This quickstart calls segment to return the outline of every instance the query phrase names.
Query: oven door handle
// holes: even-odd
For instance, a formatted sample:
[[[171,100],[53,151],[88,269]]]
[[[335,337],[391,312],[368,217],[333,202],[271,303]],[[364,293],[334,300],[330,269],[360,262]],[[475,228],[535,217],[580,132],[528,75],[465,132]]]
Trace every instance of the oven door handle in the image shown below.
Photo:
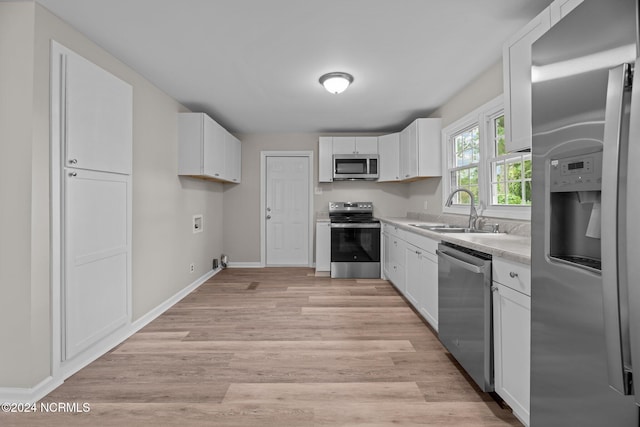
[[[333,228],[358,228],[377,229],[381,228],[380,223],[330,223],[330,227]]]
[[[441,257],[455,265],[474,273],[480,274],[484,274],[484,268],[473,264],[468,263],[453,256],[444,251],[440,250],[436,250],[436,254]]]

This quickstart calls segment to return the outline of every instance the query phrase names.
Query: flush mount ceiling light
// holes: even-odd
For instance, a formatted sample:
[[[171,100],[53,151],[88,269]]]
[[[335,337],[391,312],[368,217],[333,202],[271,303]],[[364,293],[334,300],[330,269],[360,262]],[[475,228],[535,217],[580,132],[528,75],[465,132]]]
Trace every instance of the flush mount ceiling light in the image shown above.
[[[318,81],[324,86],[326,90],[333,94],[337,94],[341,93],[348,88],[348,87],[353,81],[353,76],[347,73],[341,72],[333,72],[322,75]]]

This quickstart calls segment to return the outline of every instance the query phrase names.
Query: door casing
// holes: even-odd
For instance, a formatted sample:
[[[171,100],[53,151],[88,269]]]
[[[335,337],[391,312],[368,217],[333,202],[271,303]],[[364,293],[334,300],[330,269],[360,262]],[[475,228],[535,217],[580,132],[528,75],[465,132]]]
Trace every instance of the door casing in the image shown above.
[[[266,267],[266,221],[265,214],[266,210],[267,174],[267,157],[304,157],[308,158],[309,164],[309,199],[308,244],[308,266],[313,268],[313,252],[314,212],[314,194],[313,190],[314,184],[314,160],[313,151],[261,151],[260,170],[260,177],[261,181],[260,188],[260,209],[258,213],[260,222],[260,263],[262,267]]]

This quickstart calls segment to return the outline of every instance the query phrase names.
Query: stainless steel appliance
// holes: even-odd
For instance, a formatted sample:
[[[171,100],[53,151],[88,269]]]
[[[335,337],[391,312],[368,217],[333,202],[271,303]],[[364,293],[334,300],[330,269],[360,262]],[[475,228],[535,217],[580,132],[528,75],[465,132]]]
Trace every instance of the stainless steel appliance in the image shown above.
[[[380,256],[381,227],[379,221],[373,218],[373,204],[369,202],[329,202],[329,209],[331,236],[331,263],[330,270],[332,278],[380,278]]]
[[[444,242],[438,245],[438,283],[439,339],[484,392],[494,391],[491,279],[491,256],[466,248]]]
[[[372,154],[339,154],[333,156],[333,181],[346,180],[377,180],[379,176],[378,163],[378,155]]]
[[[637,192],[627,190],[627,184],[640,183],[640,105],[639,82],[633,75],[637,56],[638,0],[585,0],[532,46],[532,120],[533,138],[532,235],[531,426],[601,426],[638,427],[640,418],[638,407],[640,386],[634,386],[633,374],[640,375],[640,227],[634,217],[640,214]]]

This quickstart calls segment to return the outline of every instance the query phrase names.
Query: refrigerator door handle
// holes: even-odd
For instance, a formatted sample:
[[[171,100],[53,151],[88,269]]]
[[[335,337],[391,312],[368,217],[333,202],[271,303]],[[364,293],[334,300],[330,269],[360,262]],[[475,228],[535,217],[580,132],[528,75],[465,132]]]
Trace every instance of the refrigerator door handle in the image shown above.
[[[626,225],[626,259],[630,261],[625,263],[628,282],[629,331],[631,352],[631,368],[640,369],[640,262],[640,221],[637,217],[640,213],[640,197],[628,197],[626,201],[626,216],[629,220]],[[640,57],[636,61],[633,83],[629,131],[629,140],[635,143],[629,143],[627,157],[629,164],[627,171],[627,183],[640,183],[640,167],[637,166],[640,159],[640,122]],[[636,404],[640,406],[640,385],[634,391]]]
[[[629,99],[628,84],[631,67],[628,63],[609,70],[604,129],[601,203],[603,207],[601,221],[601,244],[605,339],[607,355],[607,367],[610,386],[623,395],[632,394],[632,386],[629,369],[630,361],[630,347],[628,329],[628,309],[626,303],[626,283],[619,279],[626,277],[626,274],[621,275],[618,268],[619,238],[621,231],[618,213],[619,199],[620,153],[622,144],[626,144],[625,119],[625,101]]]

